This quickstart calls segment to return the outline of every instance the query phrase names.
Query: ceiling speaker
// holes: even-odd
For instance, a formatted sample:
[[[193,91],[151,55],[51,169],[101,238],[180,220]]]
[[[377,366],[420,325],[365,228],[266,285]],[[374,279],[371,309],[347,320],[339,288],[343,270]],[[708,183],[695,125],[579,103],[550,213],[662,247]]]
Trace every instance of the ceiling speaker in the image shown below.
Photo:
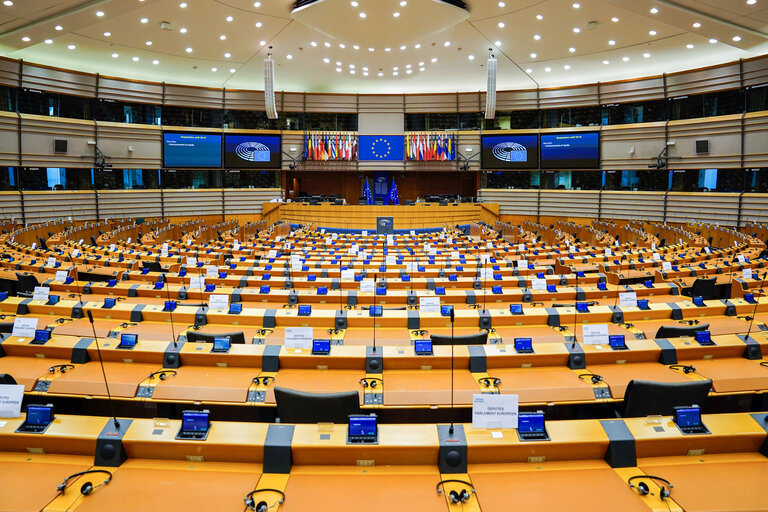
[[[485,119],[495,119],[496,99],[496,85],[497,63],[497,59],[491,54],[487,62],[487,89],[486,98]]]
[[[270,52],[264,62],[264,77],[265,83],[264,87],[265,101],[265,108],[266,114],[269,119],[277,119],[278,117],[275,100],[274,83],[274,62]]]

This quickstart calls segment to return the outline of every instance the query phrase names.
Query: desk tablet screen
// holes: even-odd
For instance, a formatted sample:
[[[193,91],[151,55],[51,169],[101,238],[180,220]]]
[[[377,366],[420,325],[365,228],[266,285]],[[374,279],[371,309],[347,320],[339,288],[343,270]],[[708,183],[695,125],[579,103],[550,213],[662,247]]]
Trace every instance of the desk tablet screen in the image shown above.
[[[588,304],[585,302],[577,302],[576,304],[576,308],[577,312],[581,312],[586,313],[588,312]]]
[[[193,432],[204,432],[208,430],[209,426],[209,413],[201,411],[183,411],[182,424],[182,431]]]
[[[60,298],[60,296],[56,295],[51,295],[49,296],[48,305],[55,305],[59,302]]]
[[[35,330],[35,334],[34,341],[37,342],[45,342],[50,340],[51,336],[51,331],[50,331],[46,329],[41,329],[43,330]]]
[[[678,426],[682,427],[697,426],[701,425],[701,417],[700,408],[696,407],[679,407],[675,409],[675,422]]]
[[[518,416],[518,431],[523,433],[528,432],[544,432],[544,413],[520,413]]]
[[[653,281],[651,280],[647,280],[645,281],[644,282],[644,286],[647,288],[653,288]]]
[[[219,352],[225,352],[229,351],[231,342],[229,337],[214,337],[213,342],[213,350]]]
[[[137,334],[123,334],[122,333],[119,346],[124,347],[134,347],[137,342]]]
[[[114,307],[116,303],[116,299],[114,298],[106,298],[104,304],[104,308],[108,308],[106,309],[112,308]]]
[[[523,308],[522,304],[511,304],[510,307],[510,312],[515,315],[518,315],[523,314]]]
[[[51,406],[35,405],[28,405],[27,410],[26,423],[33,425],[46,425],[50,424],[53,418],[53,409]]]
[[[229,314],[240,314],[242,311],[242,304],[240,303],[231,303],[229,309]]]
[[[382,306],[378,305],[374,306],[370,306],[369,313],[370,316],[382,316],[383,311]]]
[[[452,309],[453,311],[453,306],[451,305],[441,305],[441,316],[450,316]]]
[[[433,352],[432,341],[429,339],[425,340],[414,340],[414,350],[417,355],[431,355]]]
[[[638,299],[637,302],[637,307],[641,309],[649,309],[648,303],[648,299]]]
[[[515,338],[514,341],[515,350],[518,352],[528,352],[532,351],[532,338]]]
[[[270,286],[266,285],[262,285],[264,286],[260,286],[260,289],[259,293],[262,294],[269,294],[270,292]]]
[[[609,344],[611,348],[623,348],[626,346],[625,341],[625,335],[609,335]]]
[[[702,296],[697,296],[693,298],[693,301],[694,305],[699,306],[703,306],[704,304],[704,300]]]
[[[328,354],[330,351],[330,339],[313,339],[312,346],[312,354]]]
[[[298,315],[301,316],[310,316],[311,314],[311,306],[309,305],[299,305],[298,308]]]
[[[556,285],[552,284],[548,284],[547,287],[547,292],[557,292]]]
[[[157,290],[162,289],[164,285],[164,282],[160,281],[154,283],[154,289]]]
[[[597,286],[598,289],[602,291],[608,290],[607,289],[607,283],[605,282],[599,282]]]
[[[173,311],[175,310],[177,305],[176,301],[165,301],[164,308],[165,311]]]
[[[349,437],[373,437],[377,435],[377,420],[376,416],[351,415],[349,418]]]
[[[696,332],[695,333],[695,340],[699,343],[709,343],[713,340],[711,340],[711,335],[710,331],[698,331]]]

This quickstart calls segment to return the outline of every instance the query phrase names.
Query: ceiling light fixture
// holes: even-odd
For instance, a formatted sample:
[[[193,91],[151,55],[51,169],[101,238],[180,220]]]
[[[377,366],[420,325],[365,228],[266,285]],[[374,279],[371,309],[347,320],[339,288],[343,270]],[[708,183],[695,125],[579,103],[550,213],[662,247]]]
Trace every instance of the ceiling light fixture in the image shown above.
[[[620,19],[617,17],[613,17],[612,16],[611,21],[615,23],[618,22],[619,22]]]
[[[574,33],[580,33],[581,29],[578,27],[574,27],[573,30]]]
[[[696,22],[691,25],[695,28],[699,28],[701,27],[701,23],[697,22]]]
[[[225,18],[227,22],[232,22],[234,20],[233,16],[230,15]]]
[[[70,44],[66,47],[70,50],[72,50],[76,49],[76,46],[74,44]]]
[[[140,19],[140,23],[144,24],[148,23],[149,19],[145,17]]]
[[[112,53],[111,56],[113,58],[118,58],[119,56],[119,54],[117,53]]]
[[[498,22],[498,26],[499,28],[503,28],[505,27],[505,23],[503,22]]]
[[[98,17],[102,17],[106,14],[102,11],[98,11],[94,14]]]
[[[230,52],[226,52],[224,55],[225,58],[229,59],[231,57],[231,53]]]
[[[105,31],[103,35],[106,37],[110,37],[112,35],[111,32],[107,31],[106,33]]]
[[[738,42],[742,40],[742,38],[741,37],[737,35],[738,36],[735,36],[731,39],[735,42]]]
[[[367,14],[364,12],[360,12],[359,15],[360,18],[366,18]]]
[[[292,54],[287,54],[286,57],[287,60],[292,60],[293,57]]]
[[[186,27],[181,27],[179,30],[179,31],[181,34],[185,34],[189,31],[188,30]]]
[[[655,7],[654,7],[650,9],[650,13],[652,14],[656,14],[660,11]]]
[[[53,28],[57,31],[62,31],[63,29],[64,28],[60,25],[57,25]]]
[[[155,65],[159,65],[160,61],[156,59],[152,61],[152,64]]]

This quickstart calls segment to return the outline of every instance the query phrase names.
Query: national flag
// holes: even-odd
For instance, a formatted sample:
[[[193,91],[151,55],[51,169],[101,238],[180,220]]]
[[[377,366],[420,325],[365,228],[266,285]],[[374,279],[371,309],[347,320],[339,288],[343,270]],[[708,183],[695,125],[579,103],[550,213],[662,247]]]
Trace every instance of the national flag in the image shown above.
[[[393,176],[392,183],[392,184],[390,188],[389,196],[390,204],[397,205],[399,205],[399,197],[394,177]]]
[[[362,195],[365,197],[367,206],[368,205],[372,205],[373,204],[373,200],[371,190],[369,184],[368,179],[366,178],[364,187]]]

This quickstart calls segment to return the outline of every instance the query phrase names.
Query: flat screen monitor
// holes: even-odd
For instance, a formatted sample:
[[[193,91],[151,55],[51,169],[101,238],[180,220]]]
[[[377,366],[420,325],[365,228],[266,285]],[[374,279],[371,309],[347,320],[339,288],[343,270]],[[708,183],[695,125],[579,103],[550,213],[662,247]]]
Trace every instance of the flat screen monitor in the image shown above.
[[[675,423],[681,427],[694,427],[702,425],[701,418],[701,412],[699,407],[675,407]]]
[[[299,305],[298,308],[298,316],[310,316],[311,314],[311,305]]]
[[[383,315],[383,310],[382,306],[378,305],[374,306],[370,306],[369,311],[369,316],[375,317],[379,317]]]
[[[53,419],[53,405],[35,405],[31,404],[27,406],[26,424],[34,425],[47,425],[51,423]]]
[[[649,304],[649,300],[647,299],[638,299],[637,302],[637,308],[645,310],[650,309]]]
[[[279,169],[281,165],[281,137],[277,135],[269,135],[253,134],[251,135],[225,135],[224,142],[224,164],[225,168],[244,169]]]
[[[523,305],[521,304],[510,304],[510,310],[511,314],[516,315],[522,315],[523,313]]]
[[[378,438],[377,419],[376,415],[350,415],[348,426],[348,443],[364,443],[375,444]]]
[[[206,411],[188,411],[182,411],[182,425],[181,430],[187,432],[207,432],[210,426],[210,420],[209,422],[210,413]]]
[[[609,335],[609,345],[612,349],[617,350],[621,350],[626,348],[625,335]]]
[[[213,341],[213,345],[212,352],[218,352],[225,353],[229,351],[231,345],[231,341],[229,337],[214,337]]]
[[[313,339],[312,346],[312,355],[328,355],[330,352],[330,339]]]
[[[481,165],[483,169],[538,169],[538,135],[521,135],[509,134],[507,135],[488,135],[482,137]]]
[[[136,345],[137,341],[137,334],[131,334],[123,333],[121,335],[120,342],[118,346],[121,348],[132,348]]]
[[[416,355],[433,355],[433,345],[431,339],[419,339],[414,341],[414,350]]]
[[[453,309],[453,305],[441,305],[441,316],[450,316]]]
[[[229,308],[229,314],[240,314],[242,311],[242,303],[230,303]]]
[[[693,297],[693,304],[698,307],[700,307],[704,306],[704,300],[702,296],[697,296]]]
[[[577,302],[576,304],[576,308],[577,312],[584,313],[588,313],[589,311],[587,302]]]
[[[222,136],[217,134],[193,133],[163,132],[163,166],[167,168],[220,168],[222,163]]]
[[[39,343],[45,343],[51,339],[51,331],[44,329],[36,329],[35,332],[34,342]]]
[[[526,338],[514,338],[514,345],[516,352],[521,353],[533,353],[532,344],[532,338]]]
[[[744,300],[748,303],[753,304],[756,302],[754,297],[754,293],[748,293],[744,294]]]
[[[171,300],[169,301],[165,301],[164,306],[164,311],[173,311],[176,309],[177,305],[176,301]]]
[[[709,345],[713,344],[711,337],[711,332],[707,330],[704,330],[695,332],[695,340],[701,345]]]
[[[600,141],[598,132],[580,132],[576,133],[541,134],[541,167],[545,169],[598,169],[600,165]]]
[[[533,432],[544,432],[545,421],[543,412],[527,413],[522,412],[518,416],[518,431],[522,433]]]

